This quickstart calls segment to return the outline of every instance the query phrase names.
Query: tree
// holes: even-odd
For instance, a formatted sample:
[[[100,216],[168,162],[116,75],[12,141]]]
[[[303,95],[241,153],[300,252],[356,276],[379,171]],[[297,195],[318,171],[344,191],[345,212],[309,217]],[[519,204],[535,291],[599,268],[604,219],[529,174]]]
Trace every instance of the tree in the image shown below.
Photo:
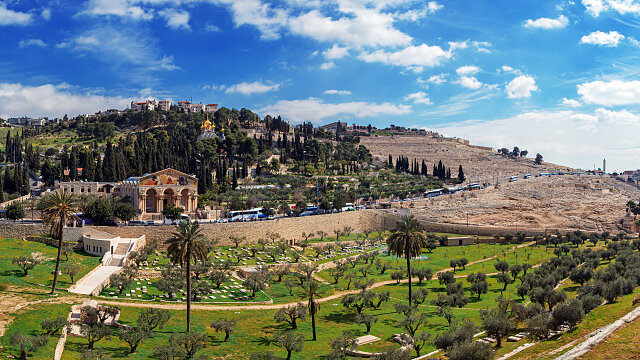
[[[115,205],[113,209],[113,215],[122,221],[127,222],[131,220],[136,216],[136,212],[132,205],[129,203],[120,202]]]
[[[404,328],[410,336],[414,336],[421,325],[425,323],[427,319],[427,315],[424,313],[418,313],[414,308],[410,308],[410,309],[402,320],[398,322],[398,326]]]
[[[394,346],[390,346],[382,349],[380,353],[373,355],[372,360],[408,360],[412,359],[411,353],[407,348],[403,347],[399,348]]]
[[[436,239],[432,237],[428,237],[427,239],[427,243],[425,247],[429,253],[433,253],[431,252],[436,249],[438,245],[438,243]]]
[[[506,273],[509,269],[509,265],[508,263],[503,261],[500,261],[495,264],[494,265],[495,269],[500,272],[502,273]]]
[[[583,308],[581,301],[577,299],[570,299],[566,301],[555,306],[552,313],[552,316],[556,325],[558,326],[565,325],[571,328],[573,327],[583,320],[585,314]]]
[[[173,204],[172,203],[168,203],[164,208],[162,211],[163,216],[170,220],[174,221],[180,218],[182,213],[185,211],[182,207],[177,207]]]
[[[227,342],[236,325],[236,320],[232,319],[220,318],[222,319],[217,319],[213,321],[210,325],[212,328],[218,332],[224,332],[225,334],[224,342]]]
[[[414,349],[416,352],[416,356],[418,357],[422,356],[420,354],[421,349],[429,342],[430,338],[429,334],[423,331],[416,335],[412,337],[412,345]]]
[[[179,223],[171,238],[167,242],[168,246],[167,251],[169,258],[172,263],[186,266],[187,302],[187,332],[190,332],[191,318],[191,302],[192,298],[191,277],[191,265],[193,260],[198,261],[206,261],[210,250],[209,241],[204,237],[198,223],[193,223],[188,220],[184,220]]]
[[[463,165],[459,165],[458,174],[458,181],[459,179],[460,183],[463,183],[465,180],[466,179],[464,173],[462,166]]]
[[[453,346],[447,354],[449,360],[488,360],[494,358],[494,352],[489,344],[476,341],[470,341],[468,342],[460,343]]]
[[[137,319],[137,323],[138,327],[150,329],[148,330],[152,331],[157,328],[162,329],[166,323],[167,323],[171,316],[170,312],[168,310],[155,308],[145,308],[139,315]]]
[[[360,314],[360,313],[356,315],[355,322],[357,324],[362,324],[366,326],[366,332],[369,333],[372,325],[373,323],[377,322],[377,318],[372,315],[368,314]]]
[[[46,319],[42,320],[40,324],[42,329],[44,330],[47,335],[53,335],[64,328],[69,324],[65,317],[61,316],[54,319]]]
[[[463,270],[466,270],[466,266],[469,262],[468,259],[464,258],[460,258],[459,260],[458,258],[458,266],[462,266]]]
[[[72,284],[74,284],[74,279],[76,275],[80,272],[81,268],[80,265],[67,263],[68,264],[63,265],[62,269],[62,273],[69,276]]]
[[[86,339],[88,343],[88,349],[94,349],[94,344],[99,341],[103,339],[108,338],[112,335],[112,331],[110,327],[102,323],[95,323],[97,324],[83,326],[81,329],[81,333]]]
[[[320,238],[321,243],[324,239],[324,237],[328,235],[325,231],[320,230],[316,233]]]
[[[220,288],[221,285],[228,280],[228,276],[226,274],[224,270],[218,269],[213,269],[209,274],[209,278],[215,285],[216,283],[216,288]]]
[[[90,219],[96,223],[100,224],[104,222],[104,221],[113,217],[113,209],[110,203],[107,199],[103,197],[99,197],[92,201],[84,210],[84,214]]]
[[[306,314],[307,310],[302,303],[298,303],[297,305],[293,305],[281,308],[275,313],[274,318],[275,322],[286,322],[290,324],[293,330],[297,330],[297,321],[306,321]]]
[[[467,280],[471,285],[469,290],[471,294],[477,294],[477,299],[480,300],[481,294],[486,294],[488,291],[488,284],[486,280],[486,274],[482,273],[472,273],[467,276]]]
[[[291,358],[292,352],[300,352],[302,349],[304,343],[304,339],[302,335],[292,330],[288,330],[283,333],[276,334],[276,345],[283,347],[287,351],[287,355],[286,360],[290,360]]]
[[[577,267],[572,270],[569,277],[572,282],[578,283],[582,286],[585,282],[589,281],[593,276],[593,270],[590,266],[584,265],[583,266]]]
[[[48,342],[48,338],[45,336],[28,336],[23,334],[19,332],[14,332],[9,339],[9,343],[13,346],[18,348],[20,352],[20,360],[27,360],[31,354],[37,351],[40,347],[45,346]]]
[[[14,201],[6,207],[5,216],[9,219],[14,221],[14,222],[23,218],[24,218],[24,211],[19,201]]]
[[[415,257],[419,256],[422,252],[422,248],[426,245],[426,237],[417,219],[411,215],[405,215],[398,222],[395,229],[392,232],[387,241],[390,251],[399,257],[405,257],[407,265],[407,273],[409,294],[408,298],[410,304],[412,302],[411,285],[411,265],[410,260]]]
[[[77,221],[75,199],[72,195],[64,190],[51,193],[45,196],[42,201],[42,209],[43,223],[49,226],[51,234],[58,239],[58,249],[51,294],[55,294],[55,292],[60,265],[61,256],[63,245],[63,229],[69,221]]]
[[[141,327],[135,327],[127,328],[123,327],[118,329],[117,335],[121,340],[125,342],[129,345],[130,349],[129,353],[131,354],[135,352],[141,342],[149,338],[152,332],[147,328]]]
[[[307,307],[312,321],[312,325],[313,341],[316,341],[316,316],[318,312],[320,307],[319,303],[315,298],[320,296],[319,291],[320,286],[318,282],[314,280],[312,280],[307,283],[303,284],[302,287],[301,297],[307,300]]]
[[[170,343],[175,347],[179,347],[183,349],[186,355],[186,359],[192,359],[198,351],[205,347],[207,342],[207,333],[190,332],[185,333],[174,333],[170,338]]]
[[[543,156],[541,154],[537,153],[535,159],[535,164],[537,165],[541,165],[543,161]]]
[[[152,353],[153,358],[161,360],[176,360],[185,359],[187,356],[185,350],[172,344],[168,344],[164,345],[160,345],[154,348],[153,355]]]
[[[498,275],[497,273],[496,280],[499,282],[504,284],[502,291],[506,290],[507,286],[512,283],[513,283],[513,280],[505,273],[499,273]]]
[[[118,294],[121,295],[125,289],[126,289],[130,286],[133,281],[132,279],[120,273],[115,273],[110,276],[109,281],[110,285],[117,288],[118,290]]]
[[[332,360],[343,359],[349,359],[346,351],[357,349],[357,341],[352,331],[348,330],[342,332],[342,334],[336,338],[332,339],[330,343],[330,346],[332,350],[326,358]]]
[[[81,360],[113,360],[109,356],[105,354],[103,350],[94,350],[86,349],[82,351],[81,356]]]
[[[18,267],[23,270],[23,276],[27,276],[29,270],[32,270],[36,266],[42,262],[38,257],[32,254],[29,256],[21,255],[17,257],[12,257],[12,263]]]
[[[547,312],[542,312],[527,319],[525,323],[527,330],[532,338],[542,340],[547,338],[551,330],[552,316]]]
[[[439,272],[438,275],[438,279],[440,284],[445,286],[449,284],[455,283],[455,277],[453,273],[454,272],[448,271],[446,272]]]
[[[348,237],[353,231],[353,227],[349,226],[345,226],[342,230],[342,234],[343,234]]]
[[[514,329],[515,325],[512,320],[510,320],[504,312],[498,309],[491,310],[484,310],[481,312],[482,324],[482,328],[486,331],[488,335],[496,339],[498,348],[501,347],[501,342],[504,337],[508,335],[508,333]]]
[[[251,273],[246,279],[243,283],[243,286],[251,290],[252,292],[252,297],[255,297],[257,292],[266,289],[266,281],[265,277],[261,274],[257,273]]]

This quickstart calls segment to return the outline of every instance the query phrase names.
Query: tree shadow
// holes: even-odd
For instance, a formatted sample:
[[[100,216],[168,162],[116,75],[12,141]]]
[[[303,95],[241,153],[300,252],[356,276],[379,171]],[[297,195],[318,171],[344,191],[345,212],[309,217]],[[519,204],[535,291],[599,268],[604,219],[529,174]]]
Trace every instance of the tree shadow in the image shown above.
[[[21,277],[25,277],[24,273],[22,270],[16,269],[12,269],[10,270],[6,270],[1,273],[0,274],[2,276],[8,276]]]
[[[345,314],[340,312],[332,312],[328,315],[321,316],[325,321],[329,321],[337,323],[348,323],[353,324],[355,321],[356,314],[352,313]]]
[[[264,346],[268,346],[272,345],[276,343],[274,340],[269,338],[265,336],[261,336],[257,337],[253,340],[250,342],[257,343]]]

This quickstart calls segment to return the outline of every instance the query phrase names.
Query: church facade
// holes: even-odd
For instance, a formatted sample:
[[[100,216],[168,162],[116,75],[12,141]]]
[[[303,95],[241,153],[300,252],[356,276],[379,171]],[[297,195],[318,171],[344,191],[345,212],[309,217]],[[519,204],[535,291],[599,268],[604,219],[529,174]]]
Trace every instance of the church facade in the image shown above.
[[[183,208],[183,212],[193,218],[195,217],[197,206],[197,195],[198,179],[191,175],[169,168],[150,174],[146,174],[140,177],[127,179],[119,184],[120,194],[129,196],[133,206],[136,210],[138,214],[138,220],[163,220],[162,210],[169,204]]]

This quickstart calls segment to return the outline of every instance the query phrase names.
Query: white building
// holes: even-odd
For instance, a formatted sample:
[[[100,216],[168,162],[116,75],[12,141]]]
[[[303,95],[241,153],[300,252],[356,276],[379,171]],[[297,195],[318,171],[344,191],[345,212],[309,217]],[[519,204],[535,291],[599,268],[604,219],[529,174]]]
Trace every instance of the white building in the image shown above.
[[[207,103],[205,112],[208,113],[215,113],[218,109],[218,104],[208,104]]]
[[[178,107],[186,112],[190,111],[190,102],[188,101],[179,101],[178,103]]]
[[[131,109],[135,111],[155,110],[156,106],[155,101],[145,101],[143,102],[131,102]]]
[[[190,107],[190,111],[194,113],[203,113],[205,109],[205,105],[201,103],[196,103],[198,104],[191,104]]]
[[[166,100],[162,100],[158,102],[158,110],[163,111],[169,111],[171,107],[172,104],[171,101]]]

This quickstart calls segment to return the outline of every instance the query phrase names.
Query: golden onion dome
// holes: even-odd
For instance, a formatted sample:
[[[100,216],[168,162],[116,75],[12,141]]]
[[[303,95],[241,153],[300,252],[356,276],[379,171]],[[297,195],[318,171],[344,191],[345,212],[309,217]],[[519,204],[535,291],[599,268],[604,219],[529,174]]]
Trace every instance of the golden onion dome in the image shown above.
[[[207,119],[204,124],[204,125],[208,127],[212,125],[212,123]]]

